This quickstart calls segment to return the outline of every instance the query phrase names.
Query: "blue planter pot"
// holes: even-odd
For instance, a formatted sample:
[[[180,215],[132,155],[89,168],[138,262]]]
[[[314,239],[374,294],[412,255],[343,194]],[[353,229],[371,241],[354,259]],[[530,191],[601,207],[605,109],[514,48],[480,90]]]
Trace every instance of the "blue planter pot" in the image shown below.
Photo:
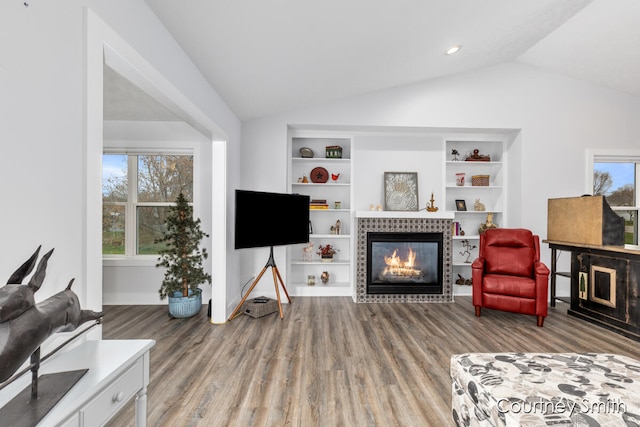
[[[190,292],[189,297],[183,297],[181,292],[174,293],[174,296],[169,296],[168,298],[169,316],[176,318],[189,318],[199,313],[202,305],[202,289],[197,289],[196,291]]]

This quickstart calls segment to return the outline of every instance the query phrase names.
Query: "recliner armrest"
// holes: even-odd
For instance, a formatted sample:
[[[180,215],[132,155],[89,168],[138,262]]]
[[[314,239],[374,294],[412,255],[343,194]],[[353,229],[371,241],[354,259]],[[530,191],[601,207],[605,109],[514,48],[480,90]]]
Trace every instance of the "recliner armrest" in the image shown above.
[[[484,267],[485,259],[481,257],[477,257],[473,262],[471,266],[472,268],[473,269],[483,269]]]
[[[534,273],[537,275],[545,275],[549,276],[550,272],[549,268],[542,262],[539,261],[534,263]]]

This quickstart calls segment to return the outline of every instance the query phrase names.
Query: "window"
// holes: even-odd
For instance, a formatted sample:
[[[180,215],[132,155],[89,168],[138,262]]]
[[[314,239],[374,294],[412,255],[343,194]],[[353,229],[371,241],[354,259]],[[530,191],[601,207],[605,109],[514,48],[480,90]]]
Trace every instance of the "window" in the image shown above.
[[[153,255],[158,253],[159,247],[154,241],[161,236],[169,206],[173,205],[181,191],[189,202],[193,202],[193,155],[146,154],[140,155],[109,153],[103,155],[103,255]]]
[[[627,154],[623,155],[605,154],[594,154],[593,159],[593,195],[603,195],[613,210],[625,220],[625,244],[638,245],[638,213],[640,208],[637,195],[638,181],[640,174],[640,155]]]

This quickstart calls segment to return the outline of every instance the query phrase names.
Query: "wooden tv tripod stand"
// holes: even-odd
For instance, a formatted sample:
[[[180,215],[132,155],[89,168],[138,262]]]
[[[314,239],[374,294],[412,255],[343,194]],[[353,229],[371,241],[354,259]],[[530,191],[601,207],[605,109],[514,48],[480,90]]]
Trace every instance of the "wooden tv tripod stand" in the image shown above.
[[[228,319],[230,321],[241,314],[240,309],[252,291],[258,283],[268,267],[272,268],[273,277],[279,310],[280,318],[283,319],[283,312],[278,283],[278,280],[283,289],[289,303],[292,302],[276,265],[273,253],[273,246],[271,246],[269,259],[247,292]]]

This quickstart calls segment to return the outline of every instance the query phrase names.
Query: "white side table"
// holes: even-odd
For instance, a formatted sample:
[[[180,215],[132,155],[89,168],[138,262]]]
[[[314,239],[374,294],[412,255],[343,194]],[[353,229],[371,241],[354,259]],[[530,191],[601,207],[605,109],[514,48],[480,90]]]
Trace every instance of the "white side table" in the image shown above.
[[[89,370],[41,421],[38,426],[54,426],[77,427],[102,425],[115,415],[135,395],[135,414],[137,427],[146,427],[147,403],[147,388],[149,381],[149,352],[155,340],[96,340],[85,342],[68,351],[62,351],[42,363],[39,374],[44,374],[83,369]],[[31,375],[27,373],[4,389],[0,396],[0,407],[3,406],[22,390],[30,385]]]

